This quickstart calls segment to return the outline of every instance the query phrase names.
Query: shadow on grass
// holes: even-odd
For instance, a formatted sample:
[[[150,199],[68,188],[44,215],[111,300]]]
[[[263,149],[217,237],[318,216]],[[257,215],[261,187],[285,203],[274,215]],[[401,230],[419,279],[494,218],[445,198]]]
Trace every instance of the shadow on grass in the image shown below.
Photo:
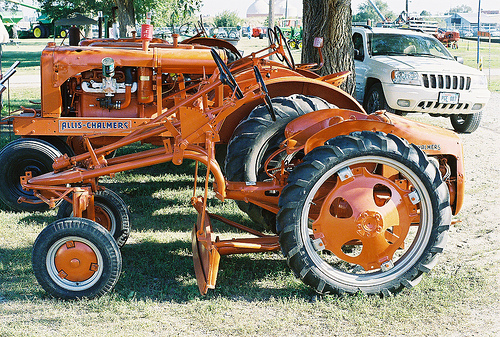
[[[36,286],[37,282],[32,270],[31,263],[31,253],[32,247],[25,247],[17,249],[8,249],[0,248],[0,297],[4,297],[6,299],[20,299],[29,297],[42,295],[43,291],[40,287]]]
[[[191,243],[186,241],[176,241],[165,243],[147,241],[142,243],[125,245],[122,249],[123,268],[121,276],[114,290],[115,294],[124,299],[151,299],[157,301],[171,301],[182,303],[201,297],[196,281],[191,253]],[[285,280],[293,279],[284,260],[280,259],[277,254],[271,253],[254,258],[255,255],[237,255],[221,257],[219,274],[216,289],[210,290],[205,298],[224,297],[229,299],[264,300],[274,297],[289,297],[310,298],[312,294],[311,290],[297,281],[291,282]],[[31,267],[31,247],[26,247],[19,249],[0,249],[0,296],[7,300],[38,297],[47,298],[50,297],[37,283]]]
[[[116,292],[126,298],[150,299],[164,301],[185,302],[200,297],[195,275],[191,253],[191,243],[184,241],[177,241],[165,244],[152,242],[127,245],[122,248],[123,264],[123,269],[121,278],[116,287]],[[283,279],[293,279],[285,261],[276,254],[259,255],[258,259],[254,255],[246,254],[221,257],[220,266],[216,288],[208,292],[207,297],[244,298],[248,300],[257,300],[268,299],[272,297],[287,297],[291,296],[308,298],[312,295],[312,291],[300,282],[287,282]],[[273,285],[271,287],[263,284]]]

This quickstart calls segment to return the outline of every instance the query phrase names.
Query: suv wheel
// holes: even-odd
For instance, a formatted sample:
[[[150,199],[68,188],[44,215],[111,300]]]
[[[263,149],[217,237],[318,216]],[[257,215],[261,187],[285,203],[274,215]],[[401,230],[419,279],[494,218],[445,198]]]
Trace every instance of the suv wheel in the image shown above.
[[[450,120],[453,127],[456,132],[461,133],[470,133],[476,130],[479,126],[482,116],[482,112],[475,112],[477,113],[467,114],[450,115]]]
[[[386,110],[389,112],[394,112],[394,110],[390,108],[387,104],[383,91],[381,83],[374,83],[369,89],[366,95],[363,106],[368,114],[372,114],[379,110]]]

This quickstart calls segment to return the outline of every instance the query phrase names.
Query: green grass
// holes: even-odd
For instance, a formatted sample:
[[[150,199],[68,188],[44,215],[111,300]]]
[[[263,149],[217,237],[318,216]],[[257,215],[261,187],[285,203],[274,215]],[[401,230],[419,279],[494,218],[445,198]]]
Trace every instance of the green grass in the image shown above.
[[[500,53],[500,43],[489,43],[486,41],[481,41],[479,46],[480,56],[482,58],[484,74],[489,75],[488,69],[500,69],[500,59],[498,56]],[[464,60],[464,64],[477,69],[478,68],[477,61],[477,41],[461,39],[458,44],[460,48],[454,49],[449,48],[450,53],[454,56],[461,56]],[[488,76],[489,90],[491,91],[500,92],[500,75],[491,75],[493,76]]]
[[[460,56],[464,58],[464,64],[473,67],[477,68],[477,40],[467,40],[463,39],[458,42],[459,48],[457,49],[449,49],[452,55],[456,56]],[[500,43],[491,43],[491,44],[486,41],[482,40],[480,43],[480,56],[483,60],[483,70],[487,70],[488,67],[495,68],[500,68],[500,58],[497,57],[500,52]]]
[[[422,282],[413,289],[408,289],[391,298],[380,298],[376,296],[318,296],[292,274],[280,253],[245,254],[222,257],[216,288],[203,297],[198,292],[192,263],[190,235],[197,214],[189,202],[192,194],[194,163],[187,160],[181,167],[168,163],[117,174],[113,179],[105,178],[102,183],[121,195],[130,208],[132,219],[132,235],[122,250],[123,268],[119,282],[111,293],[99,299],[68,302],[51,299],[36,281],[31,266],[31,250],[36,237],[44,227],[55,220],[56,210],[32,213],[14,213],[0,205],[0,336],[46,336],[59,335],[70,331],[76,336],[196,335],[245,336],[265,335],[370,336],[405,335],[454,335],[458,330],[469,336],[478,330],[477,320],[470,320],[470,313],[498,305],[499,290],[495,282],[497,266],[470,263],[476,257],[465,257],[459,261],[445,257],[431,273],[425,275]],[[220,202],[210,193],[209,210],[248,226],[253,225],[232,201]],[[215,232],[226,237],[238,237],[238,233],[226,225],[214,222]],[[8,142],[8,134],[1,134],[0,146]],[[139,144],[120,150],[124,153],[133,151]]]
[[[2,94],[3,102],[3,108],[1,112],[2,117],[6,116],[15,111],[21,109],[21,107],[30,108],[38,108],[41,106],[33,103],[40,102],[40,88],[9,88]]]
[[[52,39],[22,39],[16,44],[10,44],[2,46],[3,53],[2,58],[2,69],[6,70],[9,67],[16,61],[20,61],[21,62],[17,69],[22,74],[30,73],[35,74],[39,72],[40,58],[43,48],[50,42],[55,41]],[[56,42],[59,43],[61,40],[57,38]]]

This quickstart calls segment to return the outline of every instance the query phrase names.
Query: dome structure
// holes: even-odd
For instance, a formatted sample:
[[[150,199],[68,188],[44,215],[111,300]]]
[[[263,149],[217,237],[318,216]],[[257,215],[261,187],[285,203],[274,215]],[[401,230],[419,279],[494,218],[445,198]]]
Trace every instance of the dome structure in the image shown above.
[[[264,17],[268,15],[269,11],[269,5],[268,1],[262,0],[257,0],[249,6],[247,10],[246,15],[248,17]]]

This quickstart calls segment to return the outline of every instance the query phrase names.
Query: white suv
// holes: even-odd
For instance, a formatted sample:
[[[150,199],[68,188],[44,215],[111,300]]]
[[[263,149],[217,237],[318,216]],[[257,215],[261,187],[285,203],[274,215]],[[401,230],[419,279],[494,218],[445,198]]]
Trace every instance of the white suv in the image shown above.
[[[352,26],[355,53],[356,89],[356,98],[364,107],[367,112],[371,113],[381,109],[402,114],[409,112],[424,112],[436,116],[449,116],[454,129],[458,132],[473,132],[478,128],[482,113],[490,97],[490,93],[487,88],[487,78],[482,72],[464,65],[457,61],[439,41],[430,35],[412,30],[388,28],[373,28],[366,26]]]

